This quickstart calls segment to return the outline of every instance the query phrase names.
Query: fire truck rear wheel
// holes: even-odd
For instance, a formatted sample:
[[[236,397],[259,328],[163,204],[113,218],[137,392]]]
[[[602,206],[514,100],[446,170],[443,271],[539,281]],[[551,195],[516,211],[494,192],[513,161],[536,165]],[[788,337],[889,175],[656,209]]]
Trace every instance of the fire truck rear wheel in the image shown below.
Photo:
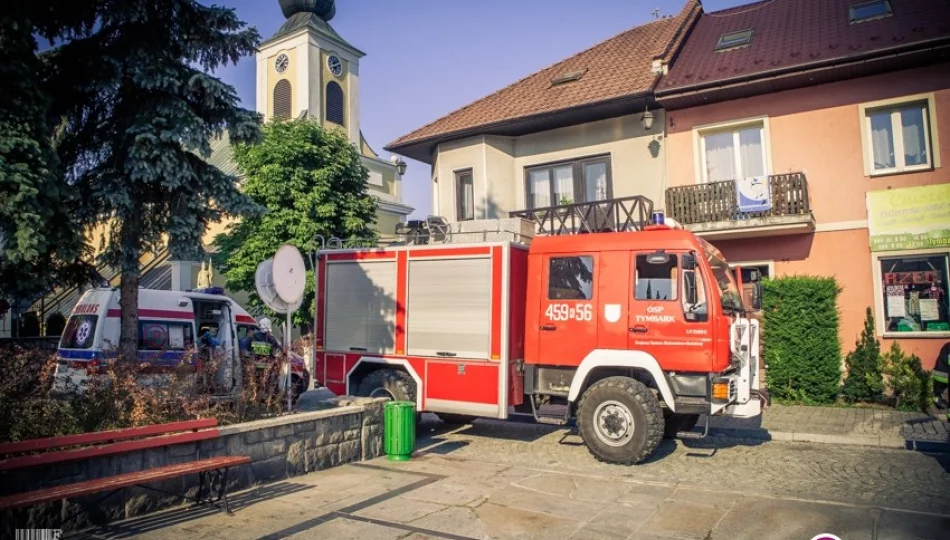
[[[651,455],[662,439],[664,430],[664,419],[658,401],[652,392],[641,382],[627,377],[615,376],[600,380],[587,389],[580,400],[577,417],[578,429],[592,455],[601,461],[627,465],[640,463]]]
[[[378,369],[364,377],[358,386],[359,395],[366,397],[379,397],[388,398],[392,400],[416,402],[416,383],[409,374],[403,371],[394,369]]]

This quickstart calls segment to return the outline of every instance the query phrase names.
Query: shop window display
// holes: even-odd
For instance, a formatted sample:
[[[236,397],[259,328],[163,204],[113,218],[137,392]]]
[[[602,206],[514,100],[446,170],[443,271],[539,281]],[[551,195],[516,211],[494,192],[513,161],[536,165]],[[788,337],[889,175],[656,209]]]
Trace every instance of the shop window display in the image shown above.
[[[947,255],[931,255],[884,258],[880,259],[886,328],[885,333],[913,332],[950,332],[950,314],[948,314],[948,264]]]

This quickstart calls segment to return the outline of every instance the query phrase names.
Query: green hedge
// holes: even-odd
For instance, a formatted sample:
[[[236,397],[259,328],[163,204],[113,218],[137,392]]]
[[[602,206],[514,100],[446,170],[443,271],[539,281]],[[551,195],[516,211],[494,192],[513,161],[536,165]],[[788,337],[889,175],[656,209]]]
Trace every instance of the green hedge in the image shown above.
[[[841,374],[841,345],[839,335],[839,319],[836,302],[840,289],[834,278],[807,276],[791,276],[763,281],[763,308],[764,316],[763,341],[765,362],[768,367],[767,382],[771,395],[781,400],[812,404],[834,403],[839,393]]]

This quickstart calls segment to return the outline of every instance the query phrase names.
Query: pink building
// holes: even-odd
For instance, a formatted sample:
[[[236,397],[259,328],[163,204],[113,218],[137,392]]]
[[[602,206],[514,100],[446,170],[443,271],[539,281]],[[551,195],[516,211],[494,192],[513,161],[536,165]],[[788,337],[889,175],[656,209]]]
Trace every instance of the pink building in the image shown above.
[[[932,368],[940,347],[950,340],[950,273],[950,27],[950,0],[771,0],[701,15],[655,91],[657,101],[666,111],[667,213],[718,246],[730,261],[758,267],[767,275],[812,274],[834,276],[843,289],[839,299],[843,351],[851,350],[862,326],[866,306],[871,306],[885,348],[894,339]]]

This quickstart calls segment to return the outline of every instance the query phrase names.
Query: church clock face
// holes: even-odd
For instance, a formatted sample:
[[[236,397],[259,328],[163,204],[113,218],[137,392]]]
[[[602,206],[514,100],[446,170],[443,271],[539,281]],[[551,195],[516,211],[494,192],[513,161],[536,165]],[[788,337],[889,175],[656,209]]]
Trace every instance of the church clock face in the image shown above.
[[[338,57],[334,55],[330,55],[327,59],[327,64],[328,68],[333,75],[337,77],[341,76],[343,72],[343,68],[342,61]]]
[[[285,54],[280,54],[277,58],[275,62],[275,68],[278,73],[284,73],[289,66],[289,61],[290,63],[289,57]]]

